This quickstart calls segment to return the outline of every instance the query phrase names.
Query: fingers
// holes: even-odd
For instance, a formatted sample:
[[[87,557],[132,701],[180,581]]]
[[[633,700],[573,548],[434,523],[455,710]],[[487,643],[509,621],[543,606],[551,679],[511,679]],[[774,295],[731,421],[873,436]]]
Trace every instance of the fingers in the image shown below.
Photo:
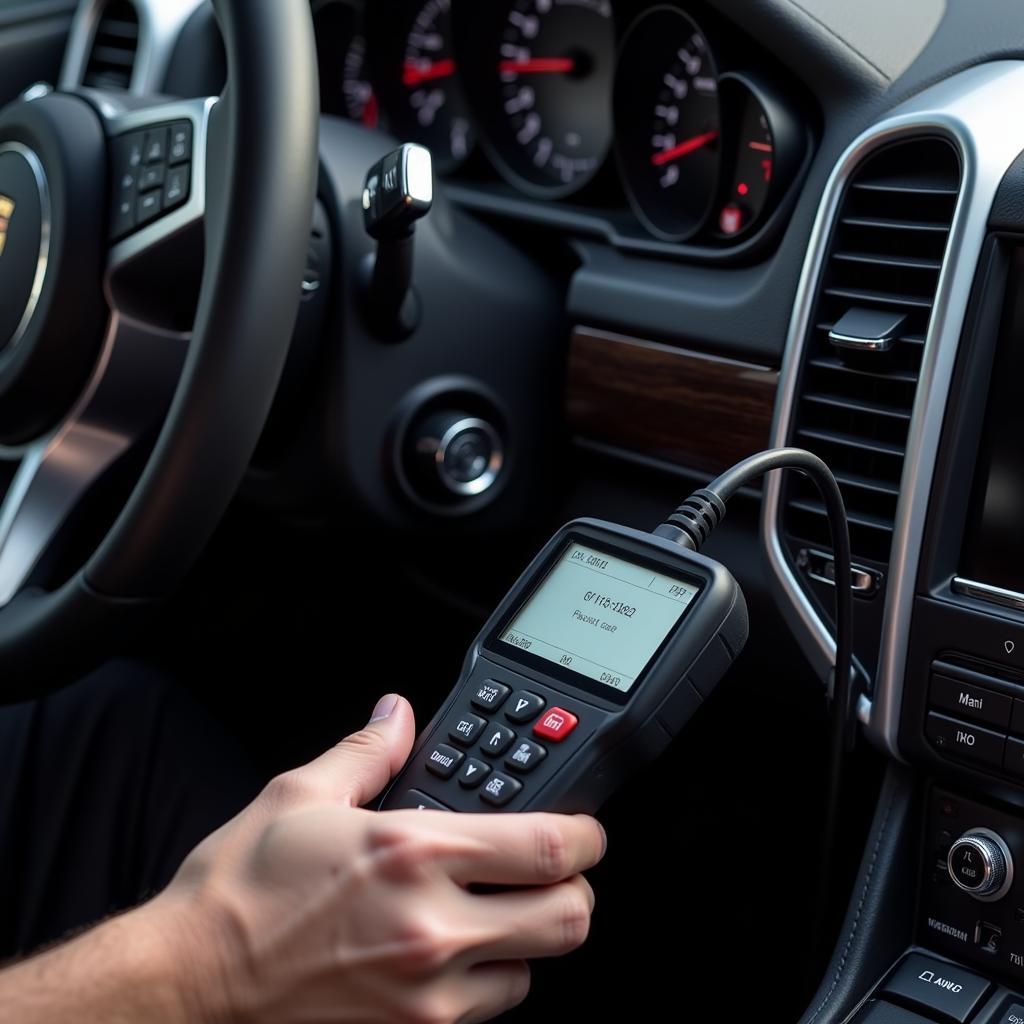
[[[466,913],[476,924],[482,934],[490,933],[493,937],[479,942],[470,954],[476,962],[561,956],[579,947],[588,937],[594,904],[593,890],[582,876],[575,877],[550,887],[468,897]]]
[[[390,780],[400,769],[410,753],[415,737],[414,715],[408,700],[391,693],[379,700],[366,727],[346,738],[312,762],[275,780],[275,791],[284,795],[289,803],[301,802],[303,796],[356,806],[364,804],[380,793]]]
[[[492,963],[476,965],[468,969],[459,981],[460,1001],[468,1008],[458,1019],[458,1024],[482,1024],[520,1004],[528,995],[530,983],[530,968],[524,960],[502,963]]]
[[[451,878],[463,886],[475,883],[505,885],[549,885],[573,876],[594,866],[603,857],[606,841],[604,830],[595,819],[586,816],[533,813],[501,815],[483,814],[455,814],[410,811],[385,813],[415,815],[421,826],[435,831],[437,840],[436,855]]]

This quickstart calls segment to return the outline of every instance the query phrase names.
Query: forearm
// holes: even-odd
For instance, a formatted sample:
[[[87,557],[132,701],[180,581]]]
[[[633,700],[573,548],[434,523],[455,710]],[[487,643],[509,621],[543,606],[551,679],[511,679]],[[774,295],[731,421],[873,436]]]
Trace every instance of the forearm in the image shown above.
[[[206,1019],[200,1011],[201,993],[196,991],[196,972],[182,961],[196,958],[184,946],[173,909],[157,901],[110,920],[73,939],[0,972],[0,1024],[61,1024],[66,1021],[78,1024],[187,1024]]]

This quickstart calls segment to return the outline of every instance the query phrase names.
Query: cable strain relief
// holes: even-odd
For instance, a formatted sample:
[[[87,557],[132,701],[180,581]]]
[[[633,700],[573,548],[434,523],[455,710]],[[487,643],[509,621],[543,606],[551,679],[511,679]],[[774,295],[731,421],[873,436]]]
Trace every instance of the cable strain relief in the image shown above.
[[[699,550],[713,531],[725,517],[726,507],[721,498],[713,491],[706,489],[699,489],[691,494],[665,521],[663,526],[676,528],[689,539],[693,550]]]

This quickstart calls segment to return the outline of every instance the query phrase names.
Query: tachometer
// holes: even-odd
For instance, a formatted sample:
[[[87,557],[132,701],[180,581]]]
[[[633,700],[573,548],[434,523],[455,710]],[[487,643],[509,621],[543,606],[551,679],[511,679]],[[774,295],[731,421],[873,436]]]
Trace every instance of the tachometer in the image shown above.
[[[378,77],[391,130],[405,141],[414,141],[430,149],[436,166],[440,172],[452,171],[468,157],[475,143],[475,135],[458,72],[452,43],[451,0],[403,0],[385,9],[371,9],[371,16],[378,12],[381,16],[375,24],[391,39],[384,58],[385,66]]]
[[[657,6],[639,18],[629,30],[621,50],[614,95],[616,149],[631,203],[640,220],[656,235],[674,242],[691,236],[706,222],[719,191],[722,129],[716,63],[707,41],[696,22],[677,8]]]
[[[486,48],[478,64],[481,81],[472,83],[479,91],[481,113],[490,153],[505,175],[518,186],[531,193],[548,197],[564,196],[582,187],[601,167],[611,143],[610,97],[614,67],[615,39],[610,0],[487,0],[486,27],[481,44]]]
[[[379,109],[373,87],[370,82],[367,65],[367,48],[362,7],[348,0],[314,0],[313,12],[320,77],[321,108],[324,113],[346,117],[372,128],[378,127]]]

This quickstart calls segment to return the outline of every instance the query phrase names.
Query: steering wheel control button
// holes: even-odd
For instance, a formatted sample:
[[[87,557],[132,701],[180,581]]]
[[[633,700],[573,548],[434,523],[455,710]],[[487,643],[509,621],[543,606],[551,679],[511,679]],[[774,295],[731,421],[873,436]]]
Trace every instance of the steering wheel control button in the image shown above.
[[[1009,726],[1012,709],[1012,698],[999,693],[937,673],[932,676],[930,692],[931,706],[952,713],[958,717],[1005,729]]]
[[[926,735],[936,749],[942,753],[994,766],[1001,767],[1006,737],[983,728],[975,727],[931,711],[927,716]]]
[[[522,788],[522,783],[509,776],[499,772],[494,772],[480,790],[481,799],[487,803],[497,807],[503,806],[509,803]]]
[[[144,154],[145,162],[149,164],[162,162],[166,159],[168,131],[166,127],[147,131]]]
[[[458,781],[461,786],[467,789],[476,788],[492,770],[491,766],[483,760],[470,757],[458,773]]]
[[[150,192],[140,196],[137,202],[136,217],[137,226],[141,227],[154,219],[161,213],[162,207],[161,195],[157,192]]]
[[[533,732],[536,736],[547,739],[553,742],[561,742],[579,725],[577,716],[559,707],[554,707],[548,711],[534,727]]]
[[[1007,893],[1012,882],[1013,870],[1012,856],[1006,844],[998,834],[987,829],[972,829],[964,834],[951,845],[947,858],[947,864],[950,877],[957,887],[979,900],[991,902],[999,899]]]
[[[163,185],[166,172],[165,164],[154,164],[146,167],[142,170],[139,180],[139,190],[145,192]]]
[[[514,723],[521,724],[531,721],[542,711],[546,704],[545,699],[531,692],[520,690],[514,693],[505,711],[506,717]]]
[[[172,125],[170,129],[170,138],[168,156],[169,163],[173,165],[191,160],[192,140],[192,128],[190,122],[180,122]]]
[[[1024,1005],[1017,1003],[1013,1003],[997,1019],[993,1019],[993,1024],[1024,1024]]]
[[[505,760],[505,766],[516,772],[525,773],[531,772],[546,756],[547,752],[545,748],[529,740],[518,740]]]
[[[958,966],[920,954],[914,953],[908,955],[894,971],[884,986],[884,993],[900,1001],[908,1003],[942,1019],[962,1024],[967,1021],[988,991],[990,984],[987,980]]]
[[[427,757],[426,766],[428,771],[441,778],[448,779],[453,775],[465,757],[463,753],[445,744],[438,744],[431,749]]]
[[[480,748],[486,753],[492,756],[500,756],[510,747],[515,737],[515,733],[505,726],[493,723],[485,729]]]
[[[185,202],[188,196],[190,184],[190,168],[187,164],[182,166],[171,168],[167,175],[166,186],[164,192],[164,209],[169,210]]]
[[[477,687],[475,692],[471,699],[473,706],[485,712],[492,712],[498,709],[504,702],[510,691],[510,687],[493,680],[486,680]]]
[[[42,165],[35,153],[20,143],[11,142],[0,145],[0,350],[18,340],[24,333],[33,314],[46,270],[50,228],[49,191]]]
[[[448,734],[454,743],[464,747],[472,746],[476,740],[478,735],[488,724],[486,720],[470,713],[465,713],[453,721]]]
[[[451,810],[447,806],[424,793],[415,789],[410,789],[396,802],[395,809],[441,810],[446,811]]]

